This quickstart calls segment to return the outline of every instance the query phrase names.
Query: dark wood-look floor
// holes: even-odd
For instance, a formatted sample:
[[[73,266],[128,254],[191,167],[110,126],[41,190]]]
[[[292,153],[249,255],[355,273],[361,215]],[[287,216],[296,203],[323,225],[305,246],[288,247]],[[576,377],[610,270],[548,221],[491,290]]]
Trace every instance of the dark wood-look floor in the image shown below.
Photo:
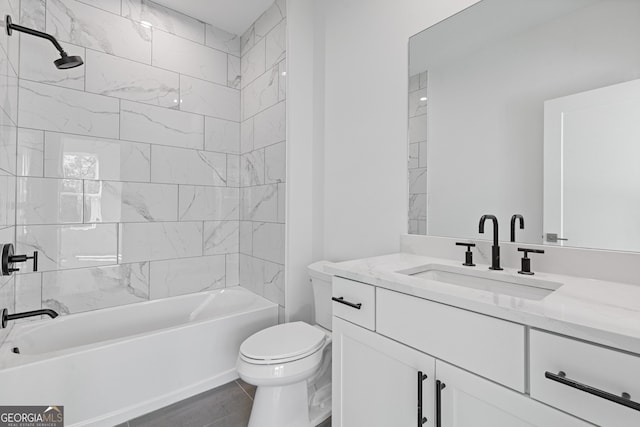
[[[246,427],[248,423],[256,388],[240,380],[236,380],[227,384],[160,409],[131,420],[116,427]],[[317,427],[331,427],[331,420],[330,418]]]

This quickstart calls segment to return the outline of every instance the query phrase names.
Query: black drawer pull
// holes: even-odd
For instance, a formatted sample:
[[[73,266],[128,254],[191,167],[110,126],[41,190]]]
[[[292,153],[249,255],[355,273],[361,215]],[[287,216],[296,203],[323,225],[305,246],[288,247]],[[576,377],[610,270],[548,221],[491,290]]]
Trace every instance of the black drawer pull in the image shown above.
[[[436,427],[441,427],[442,421],[442,413],[441,409],[442,403],[442,391],[446,386],[446,384],[437,379],[436,384],[436,415],[435,413],[436,421]]]
[[[619,396],[567,378],[565,372],[561,371],[557,374],[546,371],[545,374],[545,378],[596,396],[613,402],[630,408],[635,410],[640,411],[640,403],[630,400],[630,395],[627,393],[623,393]]]
[[[332,300],[337,302],[348,306],[359,310],[360,308],[361,310],[362,304],[360,303],[354,303],[344,300],[344,297],[332,297]]]
[[[418,389],[417,415],[417,426],[422,427],[422,425],[428,421],[426,417],[423,416],[423,382],[429,377],[421,371],[418,371],[417,383]]]

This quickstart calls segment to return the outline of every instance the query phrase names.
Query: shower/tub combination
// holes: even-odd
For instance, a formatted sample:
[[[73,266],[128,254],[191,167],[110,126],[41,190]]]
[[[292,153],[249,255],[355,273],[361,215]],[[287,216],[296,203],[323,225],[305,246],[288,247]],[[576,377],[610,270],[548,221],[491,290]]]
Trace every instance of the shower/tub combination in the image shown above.
[[[15,326],[0,349],[0,383],[12,386],[0,388],[0,401],[5,405],[44,404],[64,405],[66,426],[112,426],[175,402],[224,384],[237,378],[235,366],[240,344],[255,332],[277,324],[279,306],[240,287],[222,289],[94,311],[38,322],[23,323]]]
[[[206,286],[200,287],[201,282],[191,283],[187,274],[177,277],[180,286],[185,285],[179,292],[192,292],[197,289],[209,289],[220,286],[219,276],[209,277],[210,270],[204,264],[205,257],[223,257],[224,289],[177,296],[169,291],[159,296],[150,294],[152,270],[149,266],[146,290],[142,291],[128,282],[129,277],[96,273],[102,264],[84,253],[77,256],[90,264],[86,269],[80,264],[62,268],[52,258],[63,245],[55,244],[41,249],[44,273],[40,277],[38,298],[22,306],[31,311],[12,313],[18,304],[10,304],[6,301],[18,301],[17,293],[25,288],[18,285],[19,279],[14,280],[16,292],[9,300],[0,301],[1,321],[11,327],[6,336],[0,346],[0,384],[11,385],[0,390],[0,401],[4,405],[65,405],[65,426],[112,426],[237,379],[236,363],[241,343],[254,333],[277,324],[283,307],[237,285],[239,275],[239,260],[229,263],[230,254],[240,258],[239,249],[210,254],[187,251],[174,255],[150,256],[128,261],[129,266],[173,262],[172,268],[189,270],[183,264],[194,266],[190,262],[198,259],[197,267],[206,270],[201,276],[207,275]],[[72,154],[83,150],[82,144],[93,145],[105,150],[111,150],[119,144],[131,148],[131,152],[146,160],[152,169],[150,150],[160,147],[160,151],[171,151],[184,155],[195,155],[186,159],[198,165],[211,159],[218,160],[228,154],[229,163],[233,165],[232,159],[240,160],[239,153],[216,153],[217,146],[210,149],[191,144],[193,139],[185,136],[187,147],[172,147],[167,138],[156,141],[140,140],[138,135],[120,135],[120,129],[113,134],[103,130],[112,127],[106,126],[94,135],[91,121],[96,111],[111,119],[114,113],[110,109],[92,108],[96,99],[110,105],[119,97],[116,109],[120,115],[130,114],[124,107],[134,110],[151,111],[163,118],[159,123],[164,126],[164,118],[169,117],[167,126],[175,126],[181,134],[191,135],[198,132],[185,131],[171,119],[181,120],[186,117],[196,123],[223,123],[240,122],[240,117],[231,117],[225,112],[220,117],[208,110],[201,112],[185,96],[184,106],[181,91],[174,102],[180,104],[178,109],[173,105],[151,106],[148,98],[127,100],[128,93],[89,93],[87,81],[90,67],[102,61],[115,61],[128,64],[137,71],[143,66],[155,75],[171,74],[160,66],[131,62],[125,51],[124,58],[110,52],[102,52],[94,46],[85,46],[62,35],[59,29],[49,33],[13,23],[11,15],[5,15],[5,29],[8,37],[17,32],[50,41],[58,51],[60,57],[53,61],[61,76],[68,70],[84,65],[83,56],[89,65],[85,71],[83,85],[77,85],[72,74],[64,84],[43,71],[43,82],[25,73],[24,79],[18,72],[20,94],[31,95],[37,92],[39,102],[31,101],[31,105],[47,104],[41,100],[62,99],[63,109],[67,107],[73,113],[65,117],[56,113],[55,108],[44,108],[35,112],[20,110],[20,114],[39,119],[37,124],[16,122],[16,128],[23,128],[32,134],[41,133],[50,150],[55,142],[48,144],[51,140],[65,135],[87,137],[78,143],[73,140]],[[97,281],[88,285],[99,287],[106,281],[118,282],[118,286],[98,290],[104,294],[115,291],[121,292],[123,287],[136,298],[160,298],[149,301],[130,303],[133,297],[117,301],[118,306],[107,308],[98,304],[87,309],[84,305],[78,310],[66,307],[55,298],[50,298],[47,307],[45,293],[46,283],[43,277],[59,272],[66,278],[72,273],[90,270],[95,265],[94,276],[85,275],[83,279],[97,277]],[[133,178],[118,175],[114,177],[108,178],[101,176],[79,177],[76,181],[84,178],[82,194],[93,196],[84,184],[113,180],[112,186],[141,185],[171,187],[181,187],[178,195],[183,196],[182,186],[200,196],[207,196],[212,188],[226,185],[232,193],[240,184],[232,185],[232,178],[225,182],[201,180],[200,175],[192,179],[172,180],[147,178],[143,173],[132,173]],[[202,232],[204,241],[204,232],[200,229],[219,220],[219,216],[195,212],[188,209],[186,213],[180,211],[180,218],[155,217],[153,213],[146,212],[145,221],[180,225],[186,225],[181,230]],[[38,222],[28,221],[16,224],[25,228],[50,226],[69,231],[70,227],[105,228],[105,224],[93,224],[95,219],[85,222],[85,218],[67,223],[59,219]],[[205,81],[189,75],[190,71],[173,71],[180,80],[216,88],[226,94],[235,91],[239,103],[241,87],[233,86],[233,80],[225,87],[218,82]],[[53,126],[54,119],[63,117],[57,122],[72,121],[76,110],[91,116],[86,127],[82,121],[77,127]],[[40,175],[19,174],[15,172],[14,180],[41,180],[49,182],[67,177],[45,172]],[[139,29],[134,19],[103,11],[98,11],[107,20],[119,19],[138,28],[142,40],[147,36],[148,29]],[[25,255],[7,256],[9,275],[18,271],[13,264],[33,259],[36,272],[37,252],[31,258]],[[40,248],[39,242],[20,242],[16,233],[5,241],[14,240],[17,248]],[[52,318],[39,321],[18,323],[21,318],[47,315]],[[174,37],[174,42],[184,42],[180,37],[158,30],[156,35],[166,39]],[[283,58],[278,57],[272,67],[284,76]],[[229,52],[229,73],[236,59],[239,67],[240,45],[239,41],[235,59]],[[128,263],[117,254],[105,268]],[[120,224],[144,224],[137,218],[126,220],[115,220]],[[113,165],[105,161],[101,170],[112,172],[109,168],[116,169],[121,163]],[[283,94],[277,93],[274,107],[283,106]],[[122,149],[117,156],[123,163],[129,151]],[[83,51],[82,56],[68,54],[65,49],[71,53],[75,46]],[[123,244],[122,228],[118,228],[117,244]],[[220,58],[220,51],[211,50],[212,57]],[[210,48],[202,40],[197,49]],[[284,300],[271,296],[272,300],[284,305]],[[277,274],[264,267],[272,276],[280,277],[280,269]],[[163,278],[162,285],[168,287],[174,286]],[[87,282],[69,280],[70,284],[80,283],[82,287]],[[30,45],[22,38],[20,49]],[[123,118],[119,118],[115,123],[115,127],[121,126]],[[277,186],[279,192],[284,178],[280,177]],[[111,71],[121,71],[120,66],[113,65]],[[227,65],[225,61],[223,77],[227,78]],[[159,203],[168,202],[169,197],[161,197]],[[29,273],[21,275],[21,286]],[[284,140],[277,140],[274,145],[284,145]],[[48,309],[30,310],[41,305]],[[68,245],[73,246],[77,243],[70,238]],[[41,59],[43,51],[32,57]],[[230,273],[230,266],[237,269],[235,274]],[[125,89],[133,83],[126,80]],[[150,144],[145,153],[143,144]],[[180,90],[189,91],[183,86],[178,85]],[[270,75],[269,70],[265,70],[263,75]],[[51,68],[46,62],[42,68]],[[134,236],[129,240],[136,240],[140,236]],[[98,253],[96,259],[106,255]],[[190,245],[193,240],[184,239]],[[52,160],[43,155],[43,160]],[[50,30],[48,21],[45,29]],[[183,197],[176,202],[183,203]],[[83,4],[79,8],[90,7]],[[186,127],[194,125],[190,121]],[[64,88],[66,83],[72,87]],[[266,267],[266,261],[260,260]]]

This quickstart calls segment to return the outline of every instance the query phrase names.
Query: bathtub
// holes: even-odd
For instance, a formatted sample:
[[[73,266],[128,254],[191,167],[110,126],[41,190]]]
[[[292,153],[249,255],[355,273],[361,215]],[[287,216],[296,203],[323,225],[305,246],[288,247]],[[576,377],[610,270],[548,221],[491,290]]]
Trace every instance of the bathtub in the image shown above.
[[[278,306],[240,287],[225,289],[157,300],[15,325],[0,350],[0,405],[65,405],[65,426],[111,426],[223,384],[237,378],[235,364],[240,343],[254,332],[278,323]],[[16,346],[20,354],[12,352]]]

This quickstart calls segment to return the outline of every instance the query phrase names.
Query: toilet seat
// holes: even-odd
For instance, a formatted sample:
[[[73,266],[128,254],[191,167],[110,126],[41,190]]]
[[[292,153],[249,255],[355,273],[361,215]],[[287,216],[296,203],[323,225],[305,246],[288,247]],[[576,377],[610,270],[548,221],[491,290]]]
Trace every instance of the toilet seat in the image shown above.
[[[327,337],[324,332],[304,322],[292,322],[271,327],[254,334],[243,342],[240,348],[240,358],[247,363],[261,365],[281,364],[302,359],[314,354],[324,347]]]

